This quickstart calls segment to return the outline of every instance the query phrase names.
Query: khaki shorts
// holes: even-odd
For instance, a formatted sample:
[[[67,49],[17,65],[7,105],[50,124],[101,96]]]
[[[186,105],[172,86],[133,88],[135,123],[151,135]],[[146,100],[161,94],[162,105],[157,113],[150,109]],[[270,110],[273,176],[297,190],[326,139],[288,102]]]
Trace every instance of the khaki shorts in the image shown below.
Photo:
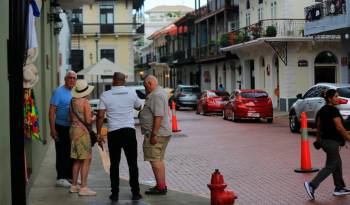
[[[150,137],[146,137],[145,135],[143,144],[144,160],[147,161],[159,161],[164,159],[165,153],[166,148],[170,139],[170,137],[166,136],[167,137],[162,136],[158,136],[157,139],[158,140],[157,144],[154,145],[150,144]]]

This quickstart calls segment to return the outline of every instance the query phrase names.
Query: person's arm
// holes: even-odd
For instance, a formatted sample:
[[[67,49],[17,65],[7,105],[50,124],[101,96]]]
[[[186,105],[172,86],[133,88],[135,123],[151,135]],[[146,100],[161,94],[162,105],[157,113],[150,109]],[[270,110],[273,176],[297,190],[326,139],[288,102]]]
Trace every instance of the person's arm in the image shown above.
[[[50,130],[50,134],[52,138],[52,139],[56,140],[57,138],[57,132],[55,128],[55,120],[56,106],[51,104],[50,103],[49,112],[49,118]]]
[[[321,130],[321,125],[320,118],[321,117],[317,116],[317,125],[316,140],[319,141],[320,141],[320,136],[321,138],[320,134]]]
[[[340,117],[336,117],[334,118],[333,119],[333,120],[335,124],[337,131],[342,135],[344,139],[350,141],[350,134],[347,132],[342,123],[342,121]]]
[[[106,111],[105,109],[101,109],[97,111],[97,115],[96,124],[97,133],[98,141],[102,141],[100,140],[104,141],[103,140],[101,137],[101,131],[103,124],[104,118]]]
[[[158,142],[157,137],[163,118],[162,116],[154,116],[153,119],[153,125],[151,134],[150,143],[152,144],[156,144]]]
[[[91,108],[87,100],[86,101],[85,103],[84,101],[84,120],[87,125],[91,126],[93,121],[94,121],[91,111]]]

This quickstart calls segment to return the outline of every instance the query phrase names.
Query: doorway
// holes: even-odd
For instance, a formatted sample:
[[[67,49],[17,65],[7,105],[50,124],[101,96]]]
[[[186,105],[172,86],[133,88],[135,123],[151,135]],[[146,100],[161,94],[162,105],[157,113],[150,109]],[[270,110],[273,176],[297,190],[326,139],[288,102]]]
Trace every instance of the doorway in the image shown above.
[[[327,51],[322,51],[324,52],[319,53],[315,59],[314,79],[314,83],[316,84],[321,82],[330,83],[335,83],[336,81],[336,68],[338,61],[336,56],[331,52]]]

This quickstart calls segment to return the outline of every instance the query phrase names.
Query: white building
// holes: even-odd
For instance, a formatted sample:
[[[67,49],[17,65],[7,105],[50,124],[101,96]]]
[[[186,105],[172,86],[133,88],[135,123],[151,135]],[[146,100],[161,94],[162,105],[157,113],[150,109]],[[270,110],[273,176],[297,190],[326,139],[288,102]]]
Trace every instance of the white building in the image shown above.
[[[219,72],[219,76],[227,79],[227,83],[226,87],[237,88],[257,88],[266,90],[272,96],[274,107],[286,112],[296,99],[296,94],[304,92],[311,86],[319,82],[325,82],[348,83],[348,72],[347,65],[342,65],[340,60],[342,55],[340,47],[340,39],[336,36],[329,36],[307,37],[303,36],[305,19],[304,14],[304,7],[310,5],[315,2],[311,0],[239,0],[239,12],[241,29],[234,32],[236,37],[236,42],[222,49],[224,51],[228,51],[238,58],[232,60],[230,69],[226,71],[226,76]]]
[[[71,69],[71,66],[69,61],[70,55],[70,33],[69,26],[66,13],[60,13],[60,17],[62,21],[63,26],[59,35],[59,84],[64,84],[64,78],[66,74],[67,71]]]

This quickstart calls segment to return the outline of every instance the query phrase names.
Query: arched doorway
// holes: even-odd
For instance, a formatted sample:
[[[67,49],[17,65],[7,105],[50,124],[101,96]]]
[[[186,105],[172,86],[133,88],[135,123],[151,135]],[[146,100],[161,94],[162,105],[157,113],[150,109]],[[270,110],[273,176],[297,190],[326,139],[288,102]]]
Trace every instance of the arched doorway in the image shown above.
[[[323,51],[316,56],[314,64],[315,64],[314,79],[315,84],[322,82],[331,83],[335,83],[336,81],[336,68],[338,63],[338,59],[337,58],[332,52],[328,51]]]

